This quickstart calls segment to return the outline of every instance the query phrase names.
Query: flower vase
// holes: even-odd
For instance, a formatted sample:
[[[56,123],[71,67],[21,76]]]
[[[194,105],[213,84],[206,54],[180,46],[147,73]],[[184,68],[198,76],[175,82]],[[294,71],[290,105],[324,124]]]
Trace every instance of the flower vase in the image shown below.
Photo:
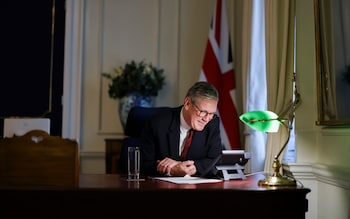
[[[125,131],[126,124],[127,120],[128,114],[131,108],[135,106],[149,107],[153,107],[154,105],[154,97],[150,96],[145,96],[140,94],[134,93],[133,93],[120,98],[119,103],[119,114],[121,123],[124,131]]]

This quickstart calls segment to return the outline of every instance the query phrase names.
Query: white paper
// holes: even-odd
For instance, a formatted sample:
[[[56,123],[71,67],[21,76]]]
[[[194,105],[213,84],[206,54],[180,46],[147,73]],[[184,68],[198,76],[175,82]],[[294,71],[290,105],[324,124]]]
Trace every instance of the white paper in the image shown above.
[[[46,118],[5,118],[4,120],[4,124],[3,137],[7,137],[10,138],[14,136],[14,135],[19,136],[25,135],[28,131],[36,129],[41,130],[42,130],[50,134],[50,119]]]
[[[209,183],[213,183],[220,182],[223,180],[221,179],[211,179],[199,177],[185,176],[183,177],[154,177],[151,179],[155,179],[170,182],[178,184],[192,184]]]
[[[243,154],[246,152],[243,150],[222,150],[222,154]]]

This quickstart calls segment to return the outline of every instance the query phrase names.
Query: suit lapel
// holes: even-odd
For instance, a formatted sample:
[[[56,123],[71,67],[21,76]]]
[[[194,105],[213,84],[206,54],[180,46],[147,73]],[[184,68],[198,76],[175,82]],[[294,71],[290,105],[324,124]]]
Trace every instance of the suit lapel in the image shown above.
[[[179,145],[180,127],[180,117],[181,107],[179,107],[178,110],[175,110],[172,116],[172,121],[168,131],[168,138],[169,152],[171,157],[180,157],[179,154]]]

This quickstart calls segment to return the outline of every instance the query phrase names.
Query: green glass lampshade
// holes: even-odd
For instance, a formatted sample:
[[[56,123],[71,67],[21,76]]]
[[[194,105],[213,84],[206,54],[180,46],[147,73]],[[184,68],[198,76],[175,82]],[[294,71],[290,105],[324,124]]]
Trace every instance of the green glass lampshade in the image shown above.
[[[278,131],[280,126],[283,121],[280,119],[276,113],[269,111],[251,111],[243,114],[239,117],[241,121],[247,125],[255,130],[259,131],[270,132],[276,132]]]

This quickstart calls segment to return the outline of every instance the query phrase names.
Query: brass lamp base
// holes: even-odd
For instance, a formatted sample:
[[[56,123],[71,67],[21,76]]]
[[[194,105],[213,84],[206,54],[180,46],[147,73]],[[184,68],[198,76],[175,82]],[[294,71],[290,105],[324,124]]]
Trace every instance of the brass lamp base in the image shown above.
[[[261,186],[276,186],[295,187],[296,185],[296,181],[294,179],[286,178],[288,177],[278,176],[269,176],[262,180],[259,180],[258,185]]]
[[[274,187],[272,186],[296,187],[296,185],[297,185],[295,180],[291,178],[286,177],[281,175],[279,169],[280,171],[281,164],[279,160],[277,159],[280,154],[280,153],[276,156],[275,156],[272,167],[274,171],[272,175],[271,176],[267,176],[265,179],[261,180],[259,180],[258,185],[261,186],[269,186]],[[281,149],[283,150],[285,146]]]

